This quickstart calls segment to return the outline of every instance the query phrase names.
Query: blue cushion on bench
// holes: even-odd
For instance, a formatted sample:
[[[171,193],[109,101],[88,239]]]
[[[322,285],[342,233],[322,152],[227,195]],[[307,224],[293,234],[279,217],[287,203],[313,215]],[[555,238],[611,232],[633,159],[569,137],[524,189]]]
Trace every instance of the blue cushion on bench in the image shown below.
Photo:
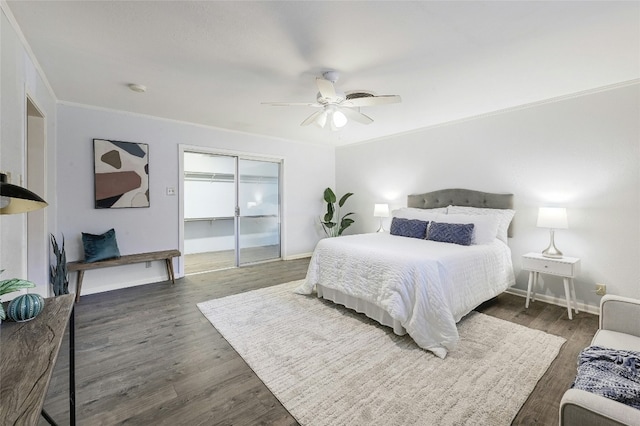
[[[82,232],[82,238],[85,256],[85,261],[86,263],[116,258],[120,257],[120,253],[117,244],[115,231],[113,228],[108,231],[100,235],[96,235]]]

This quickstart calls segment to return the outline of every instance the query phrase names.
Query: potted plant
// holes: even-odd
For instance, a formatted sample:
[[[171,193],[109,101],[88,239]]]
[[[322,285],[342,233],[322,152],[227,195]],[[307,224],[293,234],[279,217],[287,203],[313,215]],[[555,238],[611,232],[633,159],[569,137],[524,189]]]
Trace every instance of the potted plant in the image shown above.
[[[36,287],[34,283],[29,281],[16,278],[9,279],[0,281],[0,295],[17,291],[23,289]],[[6,319],[5,311],[1,301],[0,302],[0,321]],[[0,275],[3,271],[5,270],[0,270]]]
[[[334,237],[342,235],[343,231],[351,225],[355,221],[347,216],[355,214],[352,211],[340,217],[340,209],[345,203],[348,198],[354,194],[352,193],[347,193],[340,198],[336,205],[337,198],[335,194],[330,188],[326,188],[324,192],[324,200],[327,204],[327,211],[321,221],[321,224],[327,236]]]
[[[50,238],[54,253],[56,257],[56,265],[50,265],[50,281],[52,285],[54,294],[57,296],[69,293],[68,288],[68,277],[66,255],[64,245],[64,237],[63,235],[62,247],[59,247],[55,238],[51,233]]]

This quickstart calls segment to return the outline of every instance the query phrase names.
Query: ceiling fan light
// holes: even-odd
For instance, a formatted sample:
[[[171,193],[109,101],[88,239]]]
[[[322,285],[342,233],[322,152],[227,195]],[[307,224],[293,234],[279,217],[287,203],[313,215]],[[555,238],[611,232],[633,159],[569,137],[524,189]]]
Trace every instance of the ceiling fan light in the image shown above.
[[[337,110],[333,112],[332,119],[334,124],[337,128],[341,128],[345,126],[347,123],[347,118],[344,113],[338,110]]]

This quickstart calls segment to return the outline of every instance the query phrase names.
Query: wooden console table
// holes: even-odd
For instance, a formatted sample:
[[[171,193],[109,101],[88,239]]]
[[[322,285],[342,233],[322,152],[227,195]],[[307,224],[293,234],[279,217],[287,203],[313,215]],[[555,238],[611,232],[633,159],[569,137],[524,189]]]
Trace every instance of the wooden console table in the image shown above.
[[[0,425],[37,425],[41,414],[51,424],[56,424],[43,409],[44,402],[60,347],[68,324],[69,328],[69,379],[70,425],[75,426],[75,352],[74,293],[46,299],[43,311],[31,321],[19,323],[6,321],[0,324]]]

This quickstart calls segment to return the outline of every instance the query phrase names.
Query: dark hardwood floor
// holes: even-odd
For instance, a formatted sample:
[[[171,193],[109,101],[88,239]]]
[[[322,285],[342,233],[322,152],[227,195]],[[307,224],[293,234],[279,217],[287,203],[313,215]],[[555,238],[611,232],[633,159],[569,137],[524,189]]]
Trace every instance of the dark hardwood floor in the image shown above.
[[[197,309],[196,303],[237,293],[304,278],[309,259],[279,261],[191,276],[176,281],[175,285],[163,282],[103,293],[83,296],[76,308],[76,345],[77,417],[79,425],[261,425],[293,425],[297,423],[233,349]],[[514,420],[513,425],[556,424],[559,400],[574,378],[577,353],[589,343],[597,327],[597,316],[581,313],[568,320],[565,308],[536,301],[525,311],[523,298],[508,294],[503,294],[477,309],[486,314],[565,337],[567,342]],[[63,345],[44,407],[61,424],[68,424],[68,355]]]

